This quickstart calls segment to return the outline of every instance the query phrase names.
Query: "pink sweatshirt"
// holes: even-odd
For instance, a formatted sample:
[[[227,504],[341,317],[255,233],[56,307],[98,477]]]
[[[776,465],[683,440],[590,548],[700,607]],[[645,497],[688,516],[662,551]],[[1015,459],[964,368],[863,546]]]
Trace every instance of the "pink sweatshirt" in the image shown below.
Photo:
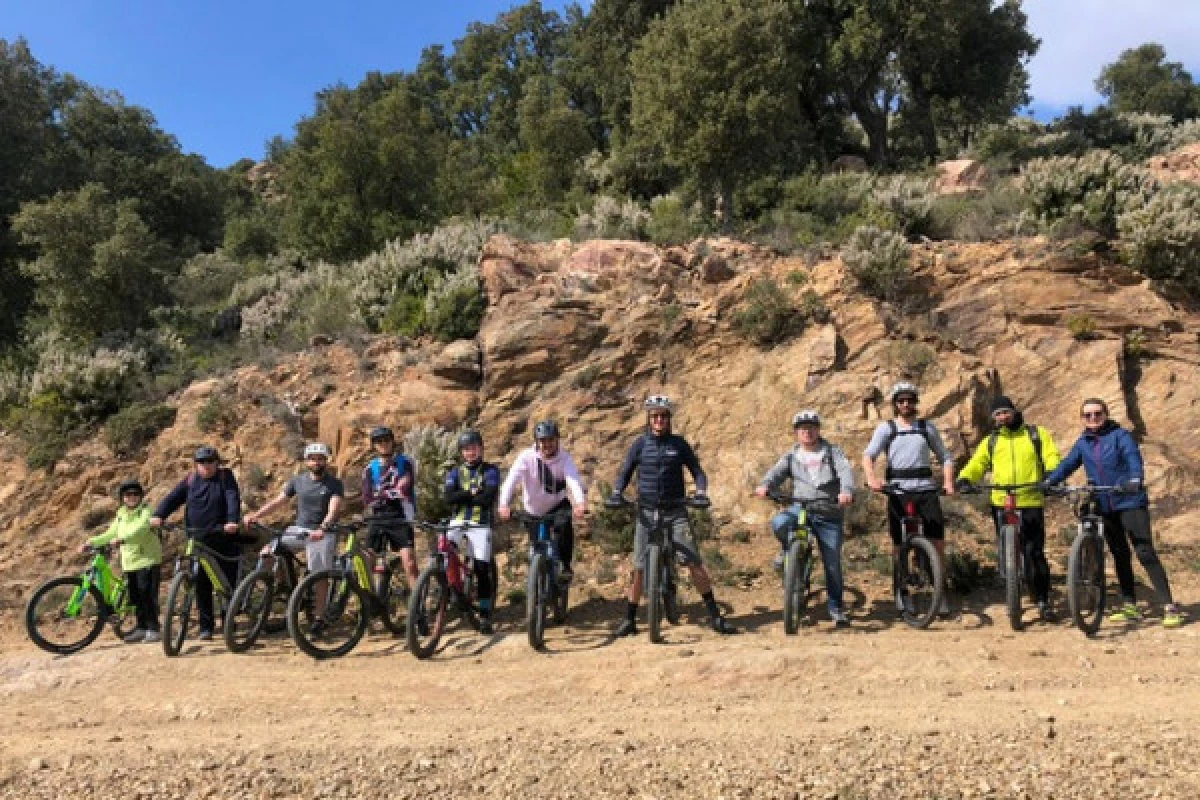
[[[509,508],[515,488],[519,480],[522,490],[523,506],[528,513],[538,516],[544,515],[560,503],[568,493],[573,507],[580,508],[586,504],[586,491],[576,465],[570,455],[560,448],[553,458],[547,459],[540,455],[534,446],[521,451],[506,477],[500,489],[498,504],[501,508]]]

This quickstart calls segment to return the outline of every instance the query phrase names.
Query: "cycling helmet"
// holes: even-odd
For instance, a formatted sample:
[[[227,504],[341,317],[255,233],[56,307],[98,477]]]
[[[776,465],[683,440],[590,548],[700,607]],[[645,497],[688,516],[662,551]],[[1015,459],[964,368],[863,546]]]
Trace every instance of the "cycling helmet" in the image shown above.
[[[644,401],[644,407],[646,411],[664,411],[670,415],[673,411],[672,403],[666,395],[651,395]]]
[[[537,424],[534,431],[534,440],[552,439],[556,439],[560,437],[560,432],[557,423],[553,421],[547,420]]]
[[[195,451],[193,460],[196,462],[214,462],[219,461],[219,453],[214,447],[208,446],[203,446]]]
[[[312,456],[322,456],[328,459],[331,457],[331,451],[329,447],[323,443],[309,443],[304,450],[304,458],[306,459]]]
[[[118,488],[118,496],[122,497],[129,493],[136,493],[144,497],[145,492],[143,487],[139,481],[135,479],[127,479],[120,484]]]
[[[369,440],[372,444],[377,441],[392,439],[390,440],[394,440],[394,433],[388,426],[379,426],[372,429],[369,434]]]
[[[457,441],[458,449],[461,450],[470,445],[478,445],[482,447],[484,443],[481,433],[476,430],[467,430],[460,434]]]
[[[912,396],[915,399],[919,399],[919,391],[916,385],[909,382],[902,381],[895,384],[892,388],[890,394],[891,401],[894,403],[898,396],[907,394]]]
[[[817,410],[806,409],[799,412],[793,417],[792,421],[793,429],[805,424],[820,425],[820,419]]]

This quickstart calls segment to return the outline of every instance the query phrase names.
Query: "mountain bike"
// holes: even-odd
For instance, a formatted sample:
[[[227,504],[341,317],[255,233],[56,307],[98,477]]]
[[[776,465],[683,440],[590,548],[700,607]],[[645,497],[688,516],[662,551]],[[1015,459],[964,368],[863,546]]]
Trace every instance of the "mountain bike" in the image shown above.
[[[240,653],[250,649],[262,633],[276,633],[286,628],[286,610],[289,599],[304,571],[297,557],[285,539],[295,543],[307,540],[307,533],[289,533],[283,529],[274,529],[260,525],[252,525],[252,530],[269,534],[271,539],[259,556],[256,566],[242,579],[233,593],[224,622],[224,640],[230,652]]]
[[[529,643],[536,651],[544,647],[544,634],[548,608],[557,624],[562,624],[566,621],[569,603],[570,580],[563,577],[563,567],[558,547],[553,534],[553,515],[538,516],[518,511],[512,515],[531,527],[531,554],[527,581],[526,600],[526,624]]]
[[[114,633],[122,640],[136,628],[136,612],[130,601],[124,576],[115,576],[106,558],[108,547],[87,547],[86,552],[94,558],[79,576],[60,576],[46,581],[33,592],[26,606],[25,624],[28,634],[35,645],[51,654],[68,655],[84,649],[99,636],[106,622],[112,623]]]
[[[427,659],[435,652],[446,626],[448,612],[453,609],[466,624],[475,630],[479,629],[478,589],[474,572],[474,564],[469,554],[463,559],[449,535],[452,525],[417,522],[417,526],[430,533],[433,538],[430,556],[417,581],[408,610],[407,633],[407,645],[417,659]],[[495,586],[495,565],[492,561],[493,582]]]
[[[378,618],[388,632],[398,636],[403,633],[408,594],[403,566],[399,557],[387,558],[386,552],[377,553],[358,544],[358,533],[367,523],[363,521],[327,527],[326,535],[336,535],[347,540],[332,569],[309,573],[292,593],[287,608],[287,625],[290,635],[302,651],[316,659],[341,657],[353,650],[366,633],[372,618]]]
[[[218,562],[237,562],[240,575],[241,556],[233,557],[223,555],[205,544],[202,540],[209,536],[226,537],[226,541],[244,545],[253,541],[237,534],[227,534],[220,528],[211,529],[207,528],[199,529],[163,525],[163,531],[185,531],[187,542],[184,552],[176,559],[173,578],[168,587],[162,633],[162,643],[165,654],[170,657],[177,656],[181,651],[187,636],[195,603],[196,582],[201,570],[207,575],[213,589],[214,621],[223,621],[233,593],[233,588]]]
[[[797,499],[772,491],[766,496],[782,508],[787,509],[799,506],[796,528],[789,532],[789,538],[785,548],[783,579],[783,617],[785,634],[794,635],[798,630],[807,606],[813,569],[813,534],[808,521],[809,506],[814,502]]]
[[[705,496],[693,496],[677,501],[661,502],[653,506],[642,505],[640,499],[636,504],[639,517],[644,514],[647,528],[647,548],[645,566],[643,571],[644,591],[647,601],[648,630],[650,641],[654,643],[662,643],[662,623],[664,618],[672,625],[679,625],[677,559],[674,542],[670,529],[673,518],[665,512],[691,508],[708,509],[712,502]],[[611,508],[618,508],[634,504],[622,496],[616,495],[605,500],[605,505]]]
[[[933,543],[925,537],[923,521],[916,509],[916,500],[920,495],[941,494],[941,490],[935,489],[909,491],[892,484],[885,484],[879,492],[899,499],[903,506],[901,518],[901,542],[894,567],[894,584],[896,592],[902,603],[901,615],[905,622],[916,629],[923,629],[928,627],[940,609],[944,595],[943,568]]]
[[[1104,520],[1099,511],[1098,495],[1104,493],[1122,494],[1130,492],[1126,487],[1086,485],[1049,487],[1046,491],[1047,496],[1074,496],[1073,511],[1078,521],[1077,532],[1068,555],[1067,582],[1067,593],[1069,609],[1075,625],[1087,636],[1093,636],[1100,627],[1106,606],[1107,592],[1104,560],[1106,544],[1104,533]]]
[[[1026,582],[1021,515],[1017,503],[1017,492],[1022,489],[1041,487],[1041,483],[1007,484],[993,484],[976,484],[966,492],[1000,491],[1005,493],[1004,505],[1001,511],[1002,521],[1000,528],[1001,552],[999,556],[1004,566],[1005,580],[1005,600],[1007,616],[1013,631],[1022,630],[1023,626],[1021,601],[1022,589]]]

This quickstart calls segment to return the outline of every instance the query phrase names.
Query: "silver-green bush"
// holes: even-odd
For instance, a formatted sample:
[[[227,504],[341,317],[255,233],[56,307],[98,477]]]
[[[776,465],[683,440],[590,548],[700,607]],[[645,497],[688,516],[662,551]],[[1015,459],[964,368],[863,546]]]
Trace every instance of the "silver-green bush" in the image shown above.
[[[893,299],[910,275],[909,262],[911,247],[902,235],[873,226],[861,226],[855,230],[842,250],[841,257],[850,275],[854,277],[862,291],[876,298],[886,300]]]
[[[1127,163],[1115,154],[1107,151],[1093,151],[1079,157],[1064,157],[1034,160],[1022,169],[1019,186],[1029,199],[1031,207],[1044,226],[1051,227],[1064,222],[1076,223],[1110,237],[1116,235],[1116,219],[1120,215],[1144,206],[1159,188],[1159,183],[1148,170]]]
[[[1181,183],[1161,191],[1143,207],[1121,215],[1117,221],[1121,236],[1120,248],[1129,265],[1153,279],[1175,282],[1194,292],[1200,290],[1200,187]]]

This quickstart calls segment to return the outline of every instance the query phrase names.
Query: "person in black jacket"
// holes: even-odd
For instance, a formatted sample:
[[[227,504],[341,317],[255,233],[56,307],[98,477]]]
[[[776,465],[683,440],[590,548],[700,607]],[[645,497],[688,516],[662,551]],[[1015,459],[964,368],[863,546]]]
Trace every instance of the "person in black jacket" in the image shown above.
[[[636,615],[642,592],[648,533],[661,518],[667,522],[677,556],[689,569],[693,583],[701,593],[715,631],[724,635],[736,632],[723,616],[715,600],[710,578],[690,533],[690,522],[684,501],[687,496],[683,473],[686,466],[696,484],[696,497],[703,497],[707,489],[707,479],[692,448],[684,438],[671,433],[672,405],[666,396],[650,396],[645,403],[648,419],[648,431],[637,438],[629,450],[614,485],[614,501],[620,501],[635,469],[637,473],[637,494],[639,507],[635,530],[633,575],[628,592],[627,616],[615,632],[618,637],[637,634]]]
[[[235,535],[239,530],[241,518],[240,490],[232,471],[219,466],[219,455],[215,448],[205,446],[197,450],[194,456],[195,468],[159,503],[149,524],[155,528],[161,527],[164,520],[181,507],[185,507],[185,525],[191,531],[222,532]],[[215,626],[211,580],[205,570],[199,570],[196,582],[196,594],[201,640],[211,640]],[[209,535],[203,543],[221,556],[217,561],[231,586],[236,585],[238,560],[242,554],[240,545],[235,541],[219,535]]]

